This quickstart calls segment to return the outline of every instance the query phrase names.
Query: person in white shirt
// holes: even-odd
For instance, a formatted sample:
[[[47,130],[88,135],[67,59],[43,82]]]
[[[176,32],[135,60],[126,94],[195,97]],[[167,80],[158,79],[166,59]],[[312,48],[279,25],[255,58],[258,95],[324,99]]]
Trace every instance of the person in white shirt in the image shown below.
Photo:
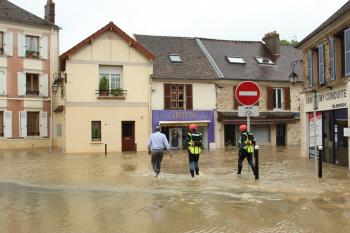
[[[166,137],[163,133],[160,132],[160,126],[156,126],[156,132],[152,134],[151,135],[148,141],[148,150],[151,155],[152,155],[151,159],[152,167],[155,173],[156,178],[159,175],[160,171],[161,164],[165,150],[169,151],[171,158],[172,156],[172,152],[171,152],[169,143]]]

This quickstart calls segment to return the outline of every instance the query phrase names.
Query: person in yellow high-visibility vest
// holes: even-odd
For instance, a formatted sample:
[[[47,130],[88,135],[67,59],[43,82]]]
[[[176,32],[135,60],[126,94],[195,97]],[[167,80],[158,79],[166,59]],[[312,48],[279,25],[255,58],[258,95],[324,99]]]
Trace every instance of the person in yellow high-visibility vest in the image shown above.
[[[240,125],[239,129],[241,133],[240,137],[239,146],[239,150],[238,169],[237,174],[241,174],[244,159],[247,158],[249,164],[254,174],[255,174],[255,168],[253,160],[253,156],[254,146],[256,143],[253,134],[247,131],[247,126],[243,124],[244,125]]]
[[[199,157],[203,147],[203,142],[202,135],[199,131],[198,133],[197,125],[195,124],[190,124],[188,128],[190,132],[188,133],[185,141],[187,145],[188,150],[189,166],[191,176],[194,177],[195,174],[199,176],[199,167],[198,163]]]

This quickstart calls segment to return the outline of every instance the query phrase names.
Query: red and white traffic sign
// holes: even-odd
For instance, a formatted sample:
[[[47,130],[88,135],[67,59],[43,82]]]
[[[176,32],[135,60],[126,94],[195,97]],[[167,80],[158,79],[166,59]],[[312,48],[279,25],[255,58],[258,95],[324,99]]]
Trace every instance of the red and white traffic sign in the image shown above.
[[[254,105],[255,104],[259,101],[260,95],[260,89],[258,85],[254,82],[250,81],[245,81],[240,83],[239,84],[235,91],[235,96],[238,102],[243,105],[248,106]]]

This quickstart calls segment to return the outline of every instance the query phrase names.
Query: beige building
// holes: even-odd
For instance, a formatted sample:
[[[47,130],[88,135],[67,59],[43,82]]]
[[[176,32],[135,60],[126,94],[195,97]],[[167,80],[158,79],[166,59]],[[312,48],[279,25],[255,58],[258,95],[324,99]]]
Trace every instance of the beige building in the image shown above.
[[[55,14],[55,5],[51,0],[47,1],[45,8],[45,19],[40,18],[30,13],[6,0],[0,1],[0,115],[0,148],[4,149],[46,147],[50,146],[51,126],[51,82],[53,74],[58,72],[58,59],[59,27],[54,24]]]
[[[324,151],[323,161],[342,166],[350,167],[349,130],[350,82],[349,83],[350,71],[350,3],[349,1],[320,26],[299,43],[297,46],[303,50],[304,58],[304,87],[303,104],[301,116],[302,129],[302,143],[301,151],[304,156],[314,156],[314,134],[316,134],[316,145],[323,145]],[[314,109],[316,114],[316,118],[314,118]]]
[[[103,152],[107,144],[107,151],[147,151],[147,140],[151,131],[150,110],[150,78],[154,56],[111,22],[60,56],[62,74],[58,76],[55,82],[58,86],[54,103],[54,146],[64,148],[67,153],[94,152]]]

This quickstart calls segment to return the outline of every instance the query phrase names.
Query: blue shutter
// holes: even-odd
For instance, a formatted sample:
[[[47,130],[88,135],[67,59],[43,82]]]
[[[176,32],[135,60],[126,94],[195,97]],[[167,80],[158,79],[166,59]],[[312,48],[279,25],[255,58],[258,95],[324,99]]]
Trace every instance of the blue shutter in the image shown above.
[[[344,42],[345,62],[345,76],[350,76],[350,28],[348,28],[348,29],[344,31]]]
[[[312,56],[312,52],[313,51],[309,50],[307,56],[307,60],[308,72],[307,83],[308,87],[312,87],[313,85],[313,71]]]
[[[330,58],[329,56],[330,62],[330,79],[331,81],[335,80],[335,52],[334,47],[335,49],[334,42],[334,38],[330,37],[329,40],[329,54]]]
[[[319,66],[319,84],[321,85],[325,83],[325,77],[324,60],[324,46],[322,43],[320,46],[319,44],[318,51],[318,56],[319,60],[318,58]]]

